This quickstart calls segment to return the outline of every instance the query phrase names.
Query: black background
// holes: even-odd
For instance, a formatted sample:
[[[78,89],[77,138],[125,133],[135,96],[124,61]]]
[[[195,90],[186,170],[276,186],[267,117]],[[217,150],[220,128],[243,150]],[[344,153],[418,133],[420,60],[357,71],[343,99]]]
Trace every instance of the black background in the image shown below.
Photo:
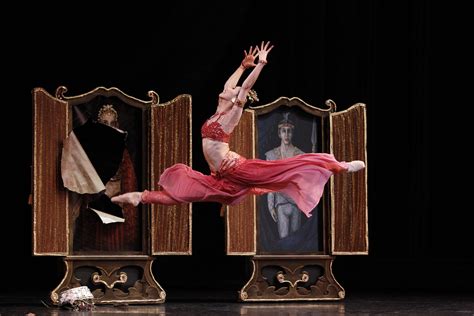
[[[464,113],[469,105],[446,98],[469,91],[468,79],[459,83],[457,71],[469,73],[465,60],[471,60],[463,47],[469,38],[455,39],[462,33],[468,35],[466,20],[457,16],[464,11],[451,2],[434,10],[429,0],[411,1],[284,1],[280,3],[253,1],[230,2],[218,1],[208,3],[176,1],[131,7],[112,4],[108,7],[91,6],[51,8],[35,5],[4,12],[13,17],[13,22],[2,22],[3,100],[1,116],[7,131],[3,134],[4,151],[4,201],[1,213],[2,293],[33,290],[50,291],[61,281],[63,264],[57,258],[32,256],[31,209],[27,202],[31,186],[30,168],[32,159],[31,92],[34,87],[42,87],[52,94],[60,84],[70,89],[65,95],[75,95],[87,92],[98,86],[117,87],[129,95],[147,100],[147,91],[155,90],[163,103],[183,93],[193,95],[193,168],[208,173],[200,145],[199,128],[204,120],[214,113],[218,95],[225,81],[240,63],[245,48],[269,39],[275,46],[255,87],[263,104],[282,96],[296,96],[313,105],[322,106],[327,98],[334,99],[340,111],[358,102],[367,104],[369,213],[369,256],[338,256],[333,267],[336,279],[347,291],[388,289],[451,290],[472,290],[474,253],[467,215],[473,207],[460,202],[462,183],[445,177],[473,168],[468,156],[462,156],[447,133],[451,131],[449,123]],[[200,289],[240,289],[249,277],[247,258],[224,256],[224,223],[219,214],[219,204],[197,202],[193,208],[193,256],[160,257],[155,267],[158,280],[165,290],[177,288]],[[442,116],[433,127],[435,112]],[[431,192],[434,184],[440,193]],[[441,202],[447,197],[450,204]]]

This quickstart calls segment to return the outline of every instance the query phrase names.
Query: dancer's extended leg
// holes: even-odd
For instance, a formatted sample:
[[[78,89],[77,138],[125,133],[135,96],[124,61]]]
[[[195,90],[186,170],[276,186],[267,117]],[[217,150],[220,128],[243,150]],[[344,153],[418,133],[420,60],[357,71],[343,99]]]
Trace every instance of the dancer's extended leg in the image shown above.
[[[165,190],[155,191],[149,191],[145,190],[141,196],[142,202],[143,203],[159,204],[166,205],[174,205],[182,203],[178,201],[171,197]]]
[[[131,192],[119,195],[111,198],[111,201],[115,203],[122,203],[131,204],[136,206],[140,203],[146,203],[168,205],[175,205],[181,203],[174,199],[165,191],[149,191],[145,190],[144,192]]]

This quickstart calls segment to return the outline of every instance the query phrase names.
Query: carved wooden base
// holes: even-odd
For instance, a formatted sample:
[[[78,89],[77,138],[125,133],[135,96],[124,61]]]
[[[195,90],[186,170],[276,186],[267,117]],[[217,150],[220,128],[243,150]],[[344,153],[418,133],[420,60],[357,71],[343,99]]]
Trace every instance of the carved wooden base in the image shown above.
[[[299,301],[322,300],[342,300],[345,296],[345,292],[335,279],[332,273],[332,263],[335,257],[327,256],[301,256],[297,255],[293,256],[284,255],[280,256],[263,256],[262,255],[252,257],[253,273],[251,278],[238,294],[241,301]]]
[[[94,303],[99,304],[118,304],[122,303],[139,304],[146,304],[163,303],[166,297],[166,293],[155,279],[152,273],[151,268],[154,258],[147,256],[105,256],[101,257],[83,256],[70,256],[63,258],[66,265],[66,272],[62,281],[51,293],[51,299],[54,304],[59,304],[60,293],[71,288],[81,286],[88,286],[94,296]]]

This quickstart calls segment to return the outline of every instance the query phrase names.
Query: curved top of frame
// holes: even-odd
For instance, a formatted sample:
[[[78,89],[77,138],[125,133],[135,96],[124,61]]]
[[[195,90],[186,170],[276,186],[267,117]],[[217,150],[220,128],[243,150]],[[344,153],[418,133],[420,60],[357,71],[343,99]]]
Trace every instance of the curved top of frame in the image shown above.
[[[55,95],[57,99],[68,101],[71,105],[87,102],[91,100],[95,97],[99,95],[110,97],[116,97],[128,104],[133,105],[138,107],[142,107],[145,105],[155,105],[159,104],[159,96],[155,91],[151,90],[147,93],[150,98],[148,101],[139,99],[131,96],[125,93],[119,89],[115,87],[108,88],[104,87],[98,87],[88,92],[79,95],[73,96],[65,96],[65,93],[69,90],[64,86],[59,86],[56,90]]]
[[[333,113],[333,115],[340,115],[348,112],[357,107],[359,107],[366,108],[366,104],[362,103],[359,102],[359,103],[354,104],[345,110],[338,112]]]
[[[335,102],[329,99],[324,104],[329,108],[325,108],[327,109],[316,107],[307,103],[301,99],[297,97],[292,97],[290,98],[282,96],[277,99],[273,102],[258,106],[250,106],[249,109],[254,110],[257,115],[266,114],[283,105],[289,107],[296,106],[308,113],[319,116],[324,117],[337,110]]]
[[[182,94],[177,96],[171,100],[163,103],[156,104],[158,106],[166,106],[175,104],[179,102],[180,100],[185,99],[189,100],[190,104],[191,103],[192,97],[190,94]],[[154,104],[153,104],[154,107],[156,105]]]

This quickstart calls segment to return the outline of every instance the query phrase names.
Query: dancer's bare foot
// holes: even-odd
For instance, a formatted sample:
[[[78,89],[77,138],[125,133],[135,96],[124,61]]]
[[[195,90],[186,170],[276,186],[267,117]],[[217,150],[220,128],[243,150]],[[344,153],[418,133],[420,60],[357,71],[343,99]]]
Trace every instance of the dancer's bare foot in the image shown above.
[[[348,172],[356,172],[365,168],[365,164],[363,161],[359,160],[354,160],[352,161],[347,163],[348,167],[347,173]]]
[[[114,203],[121,203],[132,204],[133,206],[137,206],[141,201],[142,192],[130,192],[128,193],[127,193],[112,197],[111,200]]]

